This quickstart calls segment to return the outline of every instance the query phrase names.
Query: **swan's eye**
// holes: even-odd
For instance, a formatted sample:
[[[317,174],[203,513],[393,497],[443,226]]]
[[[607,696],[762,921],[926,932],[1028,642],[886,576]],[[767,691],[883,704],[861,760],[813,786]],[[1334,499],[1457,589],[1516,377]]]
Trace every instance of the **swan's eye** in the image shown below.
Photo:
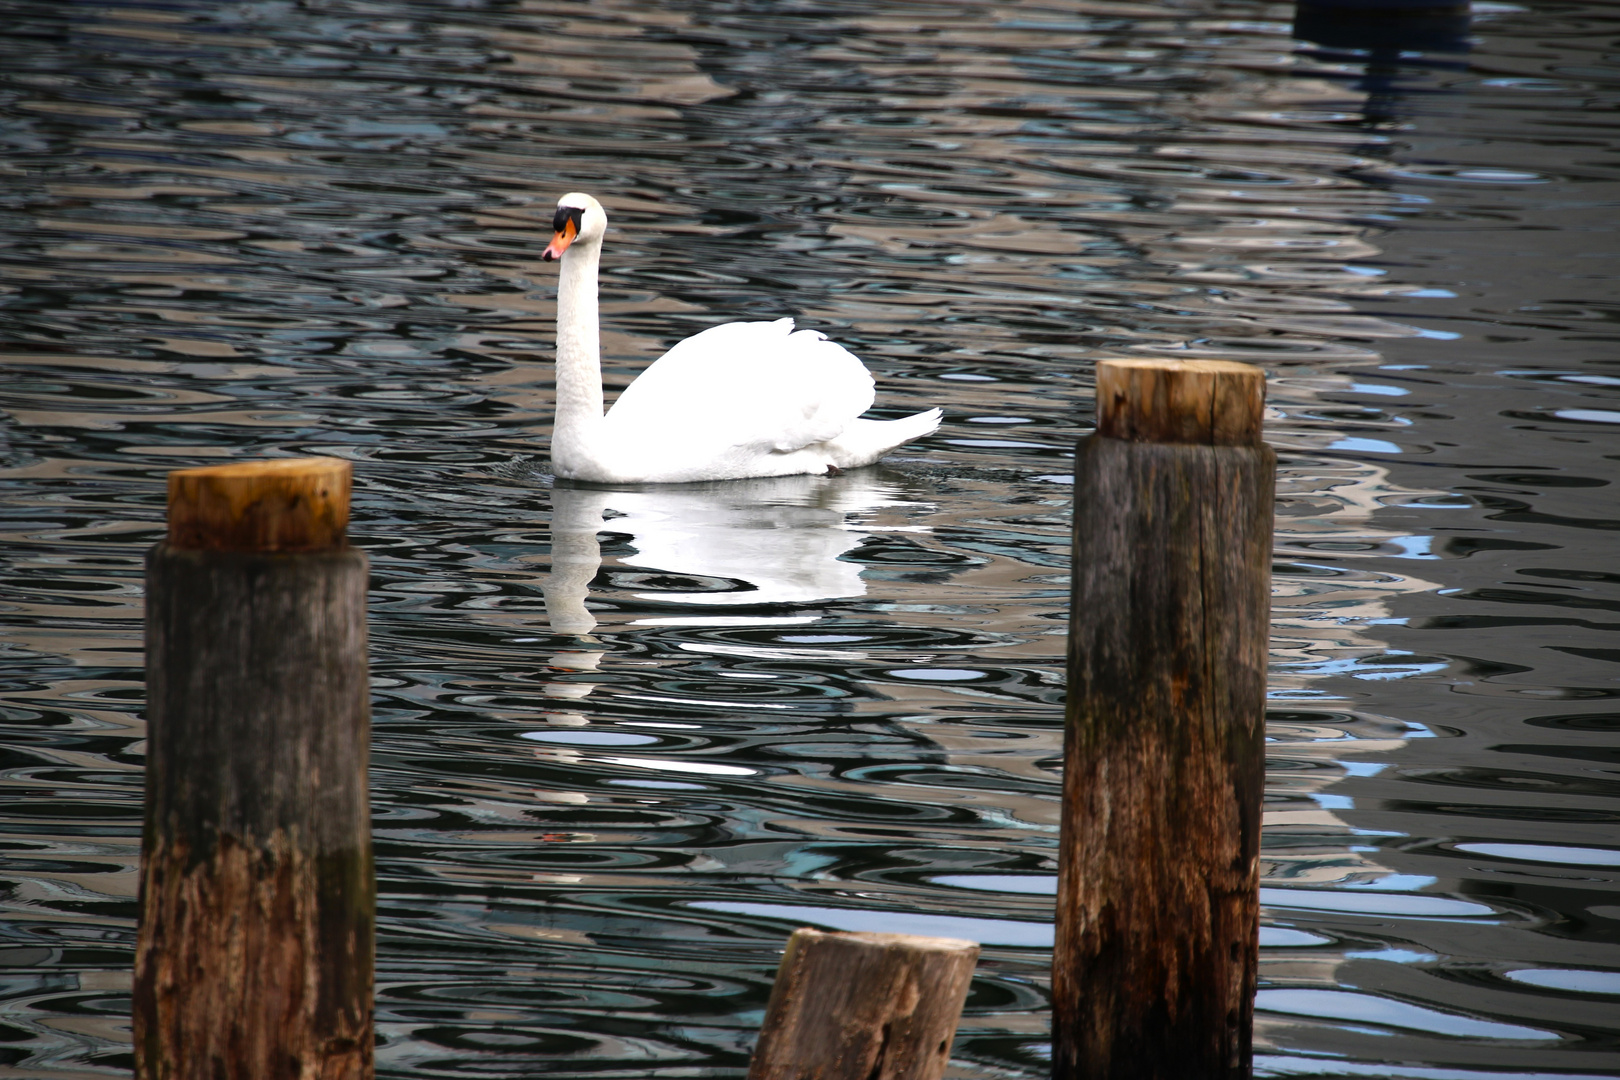
[[[570,241],[577,235],[582,226],[583,207],[559,206],[554,216],[553,225],[554,232],[566,235]]]
[[[583,209],[578,207],[561,206],[557,210],[553,220],[554,236],[551,243],[542,255],[543,260],[549,262],[561,257],[579,234]]]

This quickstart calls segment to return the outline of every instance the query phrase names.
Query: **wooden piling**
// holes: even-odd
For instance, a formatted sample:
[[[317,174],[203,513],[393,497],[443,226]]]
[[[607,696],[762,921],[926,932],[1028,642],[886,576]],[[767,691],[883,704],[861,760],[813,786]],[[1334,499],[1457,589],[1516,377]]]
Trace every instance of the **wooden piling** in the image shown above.
[[[979,952],[978,944],[961,940],[878,933],[832,933],[802,927],[790,937],[775,983],[747,1080],[939,1080],[943,1073]]]
[[[1224,361],[1105,361],[1098,366],[1098,428],[1078,446],[1062,824],[1053,978],[1054,1079],[1232,1078],[1249,1076],[1258,939],[1258,862],[1264,769],[1263,734],[1275,456],[1260,440],[1265,378],[1259,368]]]
[[[375,892],[368,797],[369,711],[366,621],[367,559],[346,542],[351,467],[345,460],[320,458],[257,462],[170,473],[168,538],[147,559],[148,757],[133,1017],[138,1080],[369,1080],[373,1073],[372,1005]]]

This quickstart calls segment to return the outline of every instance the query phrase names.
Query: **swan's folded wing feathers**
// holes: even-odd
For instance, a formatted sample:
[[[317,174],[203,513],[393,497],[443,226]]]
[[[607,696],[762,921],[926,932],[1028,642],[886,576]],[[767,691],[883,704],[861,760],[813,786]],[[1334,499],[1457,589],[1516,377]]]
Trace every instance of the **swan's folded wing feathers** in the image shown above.
[[[713,327],[675,345],[640,375],[612,406],[607,417],[613,427],[679,429],[683,441],[788,452],[836,437],[873,404],[874,381],[859,359],[815,330],[794,330],[791,318],[771,322],[731,323]]]

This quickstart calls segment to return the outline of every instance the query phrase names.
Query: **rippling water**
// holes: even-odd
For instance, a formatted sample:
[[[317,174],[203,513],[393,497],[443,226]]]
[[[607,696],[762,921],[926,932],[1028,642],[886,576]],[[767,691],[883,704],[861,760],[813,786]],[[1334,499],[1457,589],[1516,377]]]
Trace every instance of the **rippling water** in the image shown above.
[[[1375,53],[1292,38],[1289,6],[1246,2],[860,3],[672,0],[236,3],[0,3],[0,328],[5,338],[3,496],[4,917],[0,927],[0,1073],[40,1077],[109,1075],[130,1069],[127,1021],[141,781],[140,556],[160,534],[166,470],[249,455],[338,454],[357,466],[355,537],[374,557],[375,809],[380,874],[379,1067],[387,1076],[741,1076],[784,935],[797,924],[971,936],[987,946],[954,1054],[953,1077],[1040,1077],[1045,1063],[1072,442],[1088,429],[1092,362],[1110,356],[1232,357],[1267,367],[1281,468],[1257,1070],[1266,1075],[1474,1077],[1620,1074],[1620,780],[1614,478],[1620,420],[1619,316],[1620,12],[1598,3],[1477,4],[1466,49]],[[603,281],[606,367],[615,387],[675,339],[723,319],[792,316],[849,344],[877,373],[886,416],[942,404],[946,425],[877,469],[827,478],[615,492],[551,487],[546,464],[554,269],[538,260],[555,196],[577,188],[602,195],[613,217]]]

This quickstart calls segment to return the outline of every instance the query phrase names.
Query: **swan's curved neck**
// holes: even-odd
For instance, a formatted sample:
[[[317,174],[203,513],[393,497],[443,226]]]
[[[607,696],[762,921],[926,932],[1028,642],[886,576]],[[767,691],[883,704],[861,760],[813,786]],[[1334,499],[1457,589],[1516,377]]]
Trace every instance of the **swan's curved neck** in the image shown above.
[[[598,271],[602,244],[598,242],[575,242],[562,257],[557,314],[556,383],[557,402],[552,443],[552,458],[559,475],[572,475],[578,462],[589,457],[602,427],[604,413],[598,318]]]

